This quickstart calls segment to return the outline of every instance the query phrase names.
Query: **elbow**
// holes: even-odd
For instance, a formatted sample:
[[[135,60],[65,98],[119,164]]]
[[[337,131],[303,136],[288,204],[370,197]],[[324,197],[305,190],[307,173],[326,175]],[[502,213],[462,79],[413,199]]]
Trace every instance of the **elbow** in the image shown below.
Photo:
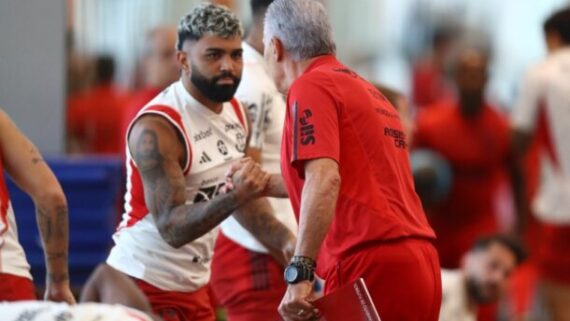
[[[333,171],[328,175],[327,179],[328,183],[331,188],[332,189],[337,191],[340,189],[341,181],[341,177],[339,172],[337,171]]]
[[[309,162],[305,165],[305,169],[306,179],[305,184],[309,184],[312,185],[320,190],[333,191],[339,191],[341,183],[341,179],[340,170],[338,165],[335,161],[328,159],[318,159]]]
[[[59,189],[48,189],[41,192],[34,196],[33,199],[37,207],[46,208],[51,208],[60,209],[64,208],[67,209],[67,200],[62,190],[58,188]]]
[[[324,187],[328,191],[339,191],[341,183],[341,178],[340,174],[338,170],[328,168],[324,168],[316,175],[315,179],[316,183]]]
[[[175,249],[178,249],[182,247],[185,243],[181,242],[179,239],[174,236],[175,234],[175,230],[173,226],[171,225],[157,225],[159,233],[164,241],[170,246]]]
[[[181,233],[180,228],[177,223],[173,221],[168,218],[169,215],[164,215],[158,219],[156,223],[159,233],[162,239],[170,246],[175,249],[179,249],[184,245],[188,243],[188,240],[181,237]]]
[[[175,249],[180,249],[185,243],[180,242],[173,239],[168,239],[170,240],[165,240],[168,245]]]

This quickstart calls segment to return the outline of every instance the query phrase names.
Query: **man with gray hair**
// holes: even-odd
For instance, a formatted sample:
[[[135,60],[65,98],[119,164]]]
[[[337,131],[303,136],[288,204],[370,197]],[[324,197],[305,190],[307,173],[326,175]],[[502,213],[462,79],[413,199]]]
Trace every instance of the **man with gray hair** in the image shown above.
[[[319,314],[310,301],[315,272],[326,280],[325,293],[329,293],[362,277],[368,285],[372,299],[383,321],[404,320],[437,320],[441,298],[441,285],[439,263],[433,243],[435,236],[428,224],[413,186],[406,141],[398,113],[376,88],[336,59],[331,27],[324,7],[315,0],[275,0],[269,7],[266,15],[264,36],[265,58],[270,72],[282,92],[287,94],[287,109],[281,156],[283,176],[271,175],[266,191],[272,195],[283,194],[282,186],[284,182],[299,222],[298,240],[294,256],[285,270],[285,278],[289,286],[278,310],[286,320],[312,320]],[[233,171],[249,165],[248,161],[233,165]]]
[[[243,65],[241,44],[243,31],[239,20],[225,7],[204,3],[197,7],[181,20],[178,30],[177,60],[182,70],[181,79],[168,87],[140,110],[128,129],[127,150],[127,188],[123,220],[114,236],[115,245],[106,261],[109,266],[133,278],[148,298],[155,313],[168,320],[214,321],[214,316],[207,285],[209,281],[211,260],[218,224],[233,213],[238,222],[254,234],[261,243],[286,257],[285,251],[295,242],[293,234],[273,216],[265,198],[259,198],[262,194],[269,176],[255,164],[249,164],[236,174],[232,191],[220,195],[225,179],[224,173],[231,162],[243,158],[248,151],[249,124],[243,106],[232,98],[239,84]]]

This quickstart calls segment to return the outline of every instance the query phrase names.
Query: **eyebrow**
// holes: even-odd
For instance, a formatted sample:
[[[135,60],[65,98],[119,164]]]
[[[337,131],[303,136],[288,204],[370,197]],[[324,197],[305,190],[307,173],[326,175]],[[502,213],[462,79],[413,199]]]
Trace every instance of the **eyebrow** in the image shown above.
[[[226,49],[218,48],[208,48],[207,47],[206,52],[224,52],[228,51]],[[237,49],[230,50],[231,53],[242,52],[243,52],[243,49],[241,48]]]

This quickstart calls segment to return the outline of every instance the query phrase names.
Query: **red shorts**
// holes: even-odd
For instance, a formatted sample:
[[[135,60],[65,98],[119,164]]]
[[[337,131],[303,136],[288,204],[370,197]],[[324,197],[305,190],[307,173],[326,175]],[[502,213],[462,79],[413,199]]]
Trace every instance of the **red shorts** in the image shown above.
[[[30,279],[23,277],[10,274],[0,273],[0,301],[14,301],[33,300],[37,300],[35,292],[35,288],[33,283]]]
[[[281,320],[277,310],[286,290],[286,286],[283,276],[283,267],[279,264],[269,255],[248,250],[227,238],[224,234],[220,233],[216,243],[212,268],[211,287],[217,300],[227,311],[229,321],[274,321]]]
[[[541,276],[551,281],[558,283],[562,283],[570,286],[570,257],[569,253],[570,245],[570,225],[556,225],[540,223],[538,246],[536,258]]]
[[[365,281],[382,321],[438,321],[442,297],[440,267],[437,253],[431,241],[409,238],[398,240],[371,245],[346,256],[338,262],[336,268],[331,269],[325,277],[325,294],[333,291],[362,277]]]
[[[162,317],[164,321],[215,321],[215,315],[210,300],[209,292],[207,286],[203,287],[195,292],[186,292],[164,291],[150,284],[138,279],[133,279],[149,300],[154,313]]]

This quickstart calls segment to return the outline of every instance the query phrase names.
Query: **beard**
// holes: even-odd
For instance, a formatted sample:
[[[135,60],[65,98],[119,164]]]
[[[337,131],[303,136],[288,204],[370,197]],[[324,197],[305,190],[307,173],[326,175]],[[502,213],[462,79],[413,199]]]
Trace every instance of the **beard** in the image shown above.
[[[234,95],[239,85],[241,79],[226,71],[222,72],[221,74],[210,79],[203,75],[193,63],[192,66],[192,71],[190,79],[193,85],[207,98],[214,102],[221,103],[229,101]],[[218,81],[224,78],[231,78],[235,82],[231,85],[224,84],[222,85],[217,84]]]
[[[498,299],[498,292],[494,287],[490,293],[486,293],[484,289],[485,284],[481,284],[476,281],[472,279],[467,279],[467,290],[470,297],[480,304],[484,304],[493,302]],[[486,286],[493,287],[489,285],[488,285]]]

